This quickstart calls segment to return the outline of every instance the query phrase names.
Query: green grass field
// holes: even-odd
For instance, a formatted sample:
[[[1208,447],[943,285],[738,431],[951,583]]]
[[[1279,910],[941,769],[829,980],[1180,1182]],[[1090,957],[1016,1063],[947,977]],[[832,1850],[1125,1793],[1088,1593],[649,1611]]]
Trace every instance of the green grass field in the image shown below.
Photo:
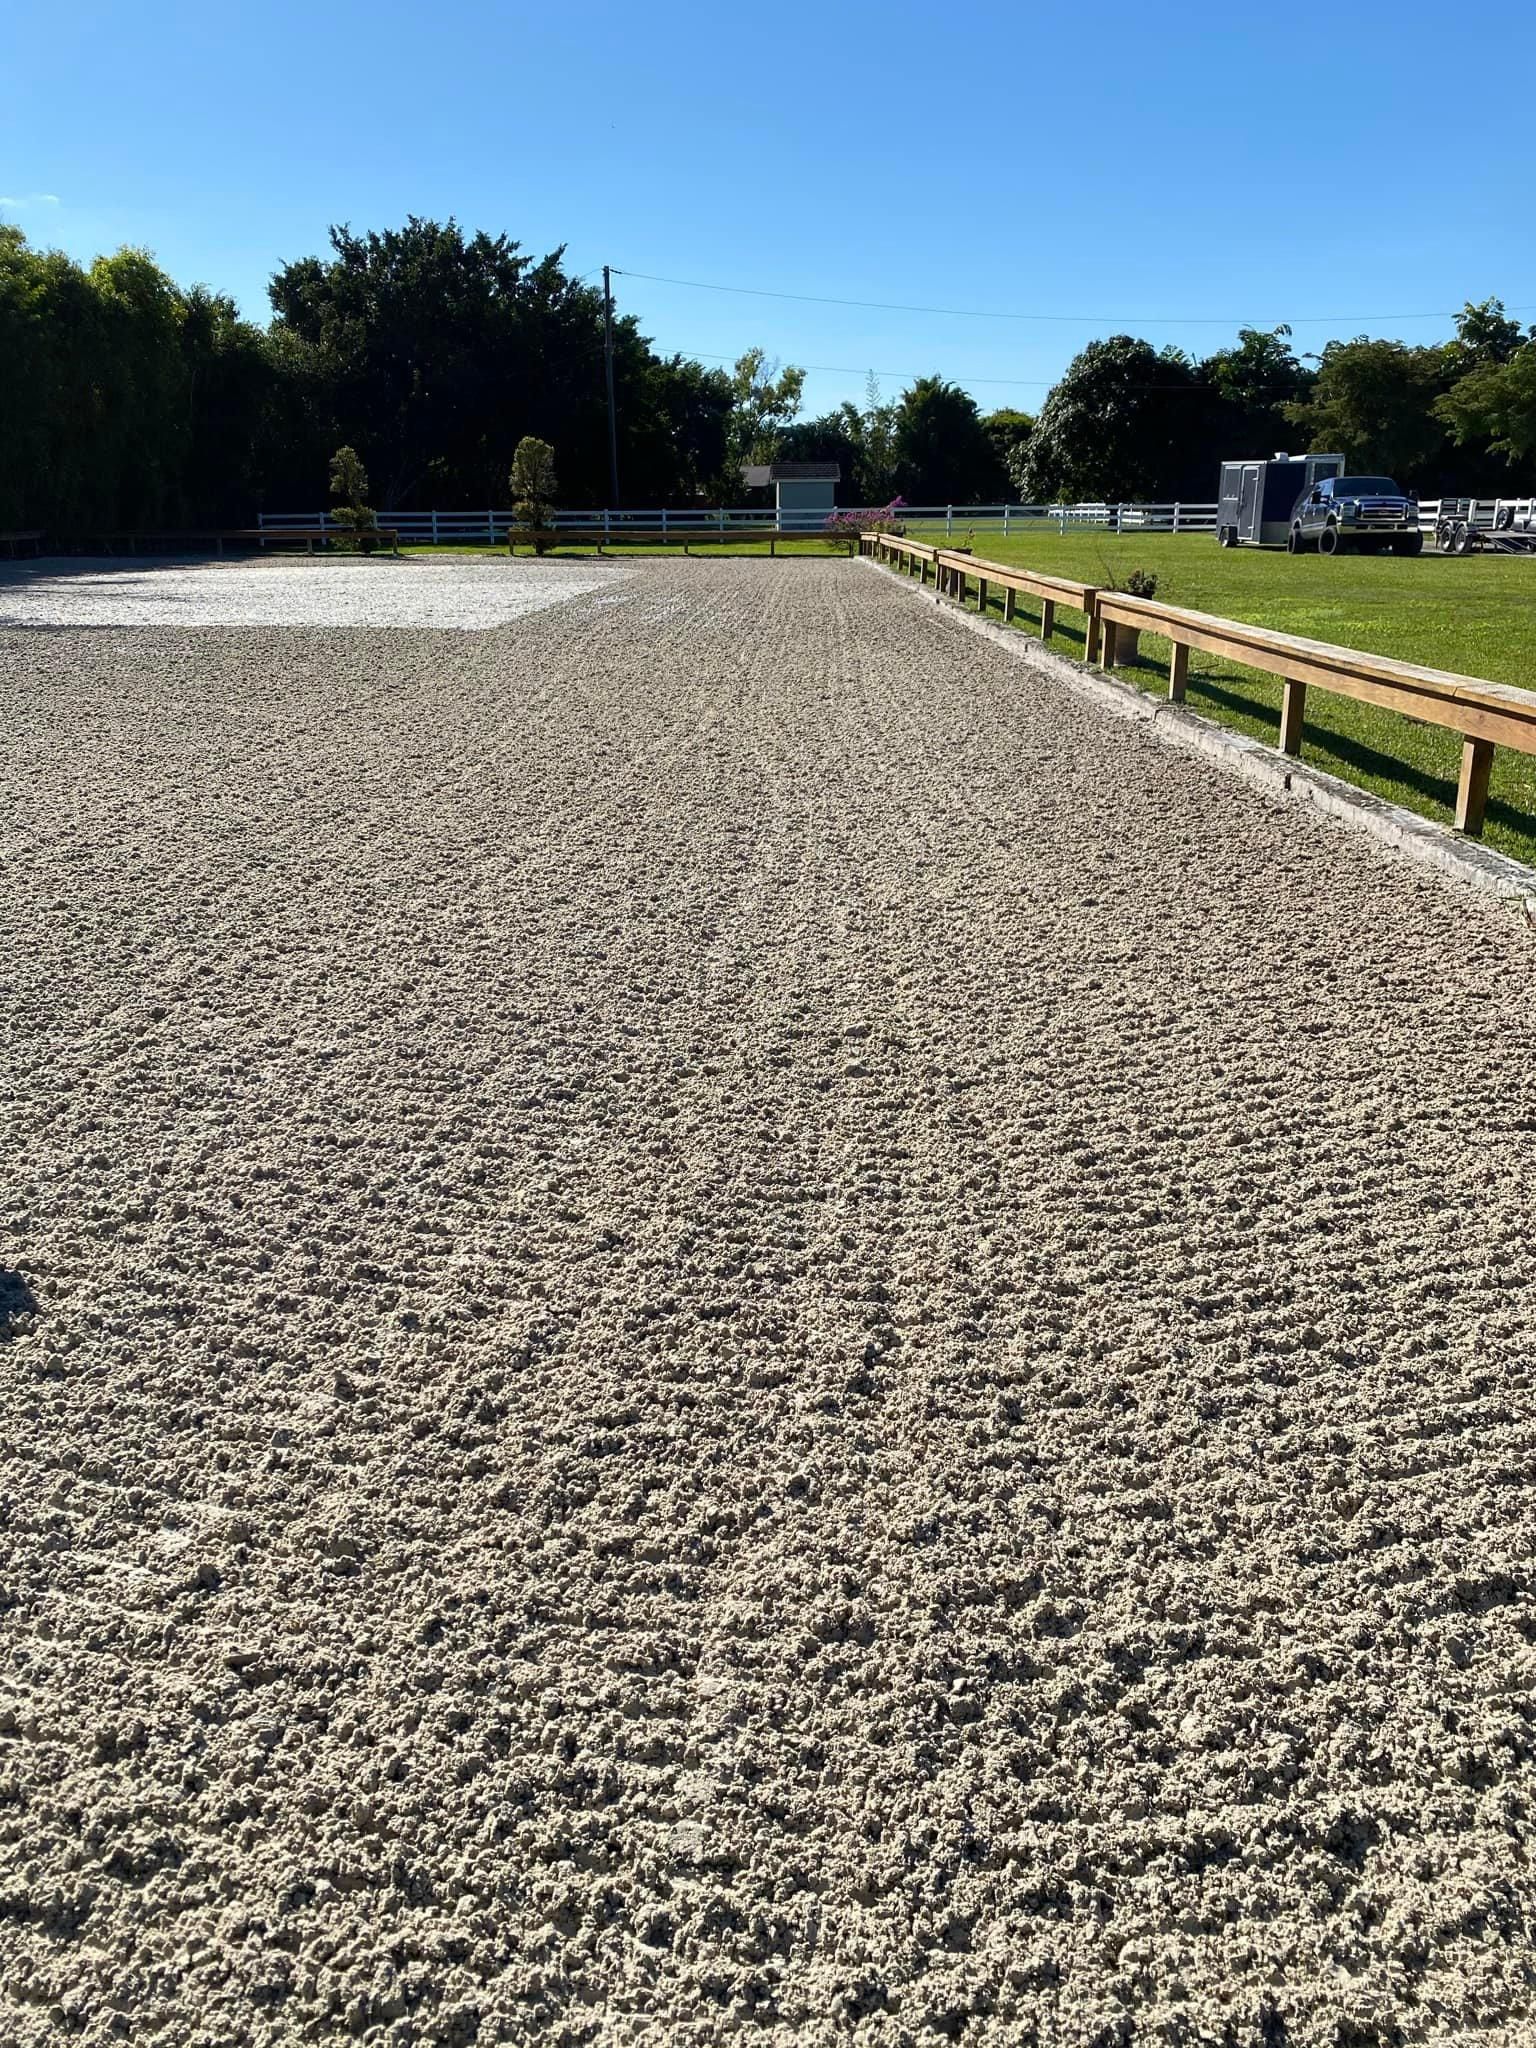
[[[1501,556],[1393,558],[1384,556],[1298,557],[1257,549],[1222,550],[1211,535],[1112,535],[1096,532],[966,533],[957,521],[953,541],[984,557],[1109,586],[1139,567],[1157,574],[1159,600],[1519,687],[1536,688],[1536,560]],[[1333,774],[1446,824],[1453,810],[1460,756],[1460,738],[1395,713],[1314,690],[1309,694],[1302,756]],[[1205,717],[1273,744],[1278,736],[1281,683],[1199,651],[1192,652],[1186,703]],[[1536,759],[1501,747],[1495,756],[1484,835],[1487,844],[1536,864]],[[1147,634],[1139,663],[1116,673],[1153,693],[1166,691],[1167,644]],[[1051,646],[1080,660],[1084,638],[1075,614],[1060,614]],[[697,556],[767,553],[763,544],[702,548]],[[1038,626],[1038,610],[1021,598],[1017,624],[1026,632]],[[467,548],[404,548],[407,555],[494,552]],[[794,545],[793,554],[828,555],[826,545],[815,538]],[[616,553],[612,559],[676,551],[639,548]],[[913,537],[943,539],[943,534],[912,527]],[[590,549],[559,549],[555,557],[589,554]]]
[[[1395,558],[1382,556],[1299,557],[1258,549],[1222,550],[1210,535],[1115,536],[1093,532],[965,535],[956,525],[954,545],[972,545],[976,555],[1108,586],[1139,567],[1157,574],[1159,600],[1300,635],[1521,687],[1536,688],[1536,560],[1500,556]],[[1308,694],[1303,756],[1326,770],[1423,814],[1448,823],[1454,804],[1461,745],[1459,738],[1395,713],[1313,690]],[[1204,716],[1274,744],[1278,735],[1281,683],[1197,650],[1191,656],[1187,703]],[[1536,758],[1500,748],[1495,755],[1484,841],[1523,860],[1536,862]],[[1116,673],[1158,694],[1166,690],[1167,643],[1144,634],[1141,663]],[[1083,635],[1075,614],[1060,615],[1052,646],[1081,659]],[[1038,612],[1021,599],[1025,629],[1038,624]]]

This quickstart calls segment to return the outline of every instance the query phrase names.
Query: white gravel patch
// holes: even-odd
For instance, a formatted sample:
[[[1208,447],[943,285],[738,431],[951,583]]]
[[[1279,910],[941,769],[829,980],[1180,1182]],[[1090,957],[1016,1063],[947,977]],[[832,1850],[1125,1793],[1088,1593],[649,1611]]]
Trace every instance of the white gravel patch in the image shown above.
[[[727,2037],[797,2048],[1364,2048],[1536,2038],[1530,1942],[1536,1770],[1536,1015],[1536,939],[1510,916],[1174,752],[842,563],[706,562],[635,568],[632,605],[552,609],[507,635],[116,631],[1,635],[0,1362],[0,2040],[268,2048],[349,2040],[374,2048],[713,2048]]]
[[[0,568],[0,628],[48,626],[240,627],[251,626],[418,628],[477,631],[504,625],[555,604],[610,586],[630,572],[621,567],[529,560],[432,562],[419,559],[297,562],[274,559],[253,562],[145,563],[103,569],[22,564]]]

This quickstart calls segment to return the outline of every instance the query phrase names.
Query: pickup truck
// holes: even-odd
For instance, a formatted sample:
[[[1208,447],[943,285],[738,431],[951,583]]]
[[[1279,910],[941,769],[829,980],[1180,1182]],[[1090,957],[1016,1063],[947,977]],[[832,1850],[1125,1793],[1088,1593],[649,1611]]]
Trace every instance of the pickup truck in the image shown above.
[[[1378,476],[1339,476],[1322,478],[1299,498],[1292,510],[1288,542],[1289,553],[1298,554],[1313,548],[1327,556],[1347,551],[1417,555],[1423,551],[1417,500],[1404,492],[1389,478]]]

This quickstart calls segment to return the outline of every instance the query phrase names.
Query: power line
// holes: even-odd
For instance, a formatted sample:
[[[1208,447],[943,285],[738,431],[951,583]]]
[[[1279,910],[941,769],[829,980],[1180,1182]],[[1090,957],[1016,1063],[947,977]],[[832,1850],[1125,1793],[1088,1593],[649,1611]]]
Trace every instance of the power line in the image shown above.
[[[808,371],[864,377],[869,376],[912,379],[935,373],[874,367],[839,366],[809,363],[797,363],[793,366]],[[950,374],[949,381],[964,384],[994,384],[1048,388],[1057,380],[998,377],[973,377],[956,372]],[[680,345],[673,352],[698,360],[735,364],[739,356],[713,354]]]
[[[614,274],[671,286],[809,304],[1011,322],[1037,322],[1097,326],[1178,326],[1199,325],[1233,327],[1254,324],[1245,316],[1153,316],[1097,315],[968,309],[856,299],[744,287],[623,270],[614,265]],[[1293,326],[1310,324],[1346,326],[1353,323],[1455,319],[1457,312],[1380,313],[1319,316],[1291,316],[1282,324]],[[1505,307],[1506,313],[1516,314],[1533,310],[1528,306]]]
[[[934,374],[931,370],[925,372],[798,363],[791,366],[805,370],[864,377],[873,376],[913,380]],[[1061,379],[1032,379],[973,377],[955,371],[944,380],[964,386],[975,384],[1001,384],[1047,389],[1053,388]],[[1180,384],[1135,384],[1121,388],[1145,391],[1210,395],[1210,387],[1193,381]],[[692,360],[735,364],[737,356],[712,354],[681,346],[672,352]]]

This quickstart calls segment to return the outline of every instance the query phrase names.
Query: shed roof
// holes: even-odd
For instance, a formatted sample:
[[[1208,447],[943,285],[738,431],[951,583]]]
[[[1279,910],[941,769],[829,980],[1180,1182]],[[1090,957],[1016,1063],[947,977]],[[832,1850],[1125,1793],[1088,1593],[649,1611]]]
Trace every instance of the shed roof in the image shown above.
[[[745,464],[740,468],[743,481],[748,487],[763,487],[783,481],[821,481],[836,482],[840,480],[840,465],[834,461],[781,461],[768,464]]]

